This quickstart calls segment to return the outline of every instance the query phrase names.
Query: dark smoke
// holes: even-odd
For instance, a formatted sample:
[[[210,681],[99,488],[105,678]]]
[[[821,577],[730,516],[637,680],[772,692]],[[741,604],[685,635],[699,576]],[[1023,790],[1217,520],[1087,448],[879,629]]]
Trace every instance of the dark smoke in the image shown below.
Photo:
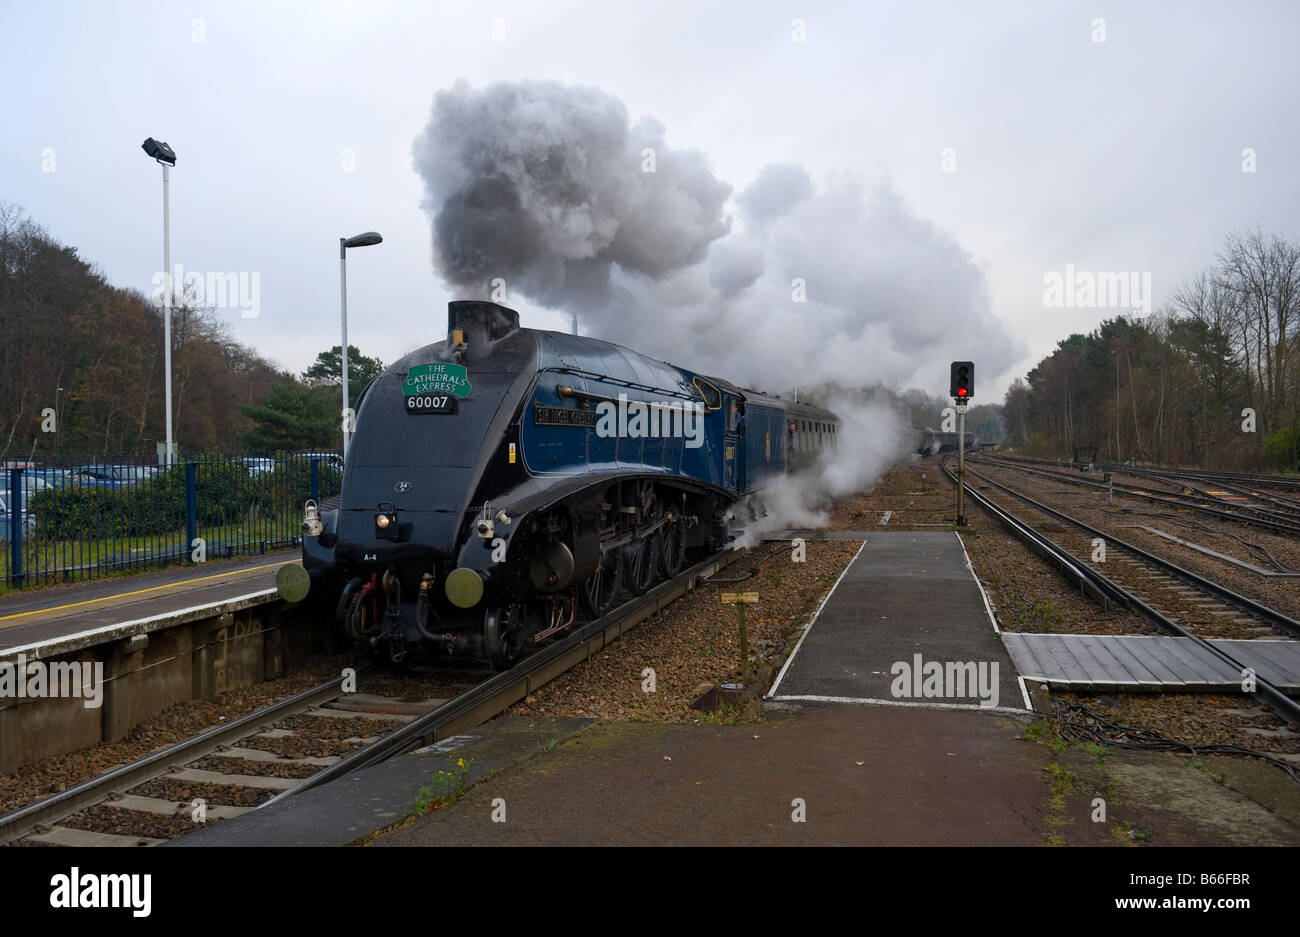
[[[567,87],[551,82],[523,82],[474,90],[464,83],[436,95],[429,124],[414,146],[415,165],[427,185],[423,206],[433,217],[435,266],[451,284],[482,289],[495,277],[505,278],[509,289],[545,305],[588,313],[607,295],[613,267],[655,279],[703,261],[711,243],[727,234],[730,225],[721,212],[732,188],[713,177],[700,153],[668,149],[661,124],[646,119],[631,127],[623,104],[595,88]],[[646,147],[654,150],[655,173],[641,171]]]
[[[436,94],[429,123],[414,145],[414,163],[425,183],[424,207],[432,217],[435,267],[463,298],[486,298],[493,279],[502,278],[510,295],[579,315],[583,331],[686,366],[782,394],[798,383],[836,381],[846,386],[942,381],[949,360],[977,356],[986,381],[995,377],[1017,358],[1017,345],[989,310],[983,275],[959,244],[930,223],[913,215],[889,185],[866,187],[852,178],[836,178],[820,188],[798,164],[771,164],[733,200],[743,227],[734,233],[727,208],[733,189],[713,175],[702,153],[669,148],[662,124],[648,119],[631,124],[624,104],[597,88],[523,81],[474,89],[463,83]],[[796,277],[805,283],[806,302],[793,301]],[[646,172],[646,150],[653,150],[654,172]]]
[[[432,217],[435,267],[466,298],[488,298],[494,278],[504,279],[508,294],[578,315],[584,332],[672,362],[774,393],[789,393],[795,385],[888,386],[920,380],[934,390],[953,359],[977,358],[986,382],[1014,362],[1019,349],[990,311],[983,276],[960,245],[930,223],[913,215],[889,185],[866,187],[850,177],[835,178],[819,188],[798,164],[771,164],[733,200],[743,226],[735,233],[726,211],[732,187],[714,177],[701,153],[668,148],[661,123],[646,119],[630,126],[624,105],[599,89],[526,81],[474,90],[464,83],[436,95],[429,123],[414,145],[414,162],[426,185],[423,206]],[[837,457],[762,494],[764,517],[746,533],[750,539],[771,528],[824,523],[827,500],[869,485],[908,448],[906,417],[884,400],[840,399],[830,403],[842,420]]]

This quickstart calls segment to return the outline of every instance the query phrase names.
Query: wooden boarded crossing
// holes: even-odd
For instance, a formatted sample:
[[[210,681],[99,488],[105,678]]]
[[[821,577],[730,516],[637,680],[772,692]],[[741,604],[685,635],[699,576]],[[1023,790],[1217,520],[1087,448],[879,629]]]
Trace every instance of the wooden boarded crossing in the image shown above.
[[[1242,672],[1190,639],[1168,636],[1133,636],[1003,633],[1002,638],[1018,670],[1028,680],[1043,682],[1062,690],[1135,690],[1242,691]],[[1210,640],[1210,644],[1284,691],[1300,692],[1300,640]]]

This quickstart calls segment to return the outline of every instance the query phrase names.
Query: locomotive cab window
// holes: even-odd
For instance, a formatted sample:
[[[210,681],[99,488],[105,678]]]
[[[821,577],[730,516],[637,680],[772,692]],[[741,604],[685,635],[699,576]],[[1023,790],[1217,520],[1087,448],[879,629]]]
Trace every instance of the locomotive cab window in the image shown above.
[[[719,410],[722,405],[722,395],[718,388],[702,378],[696,377],[692,381],[702,397],[708,410]]]

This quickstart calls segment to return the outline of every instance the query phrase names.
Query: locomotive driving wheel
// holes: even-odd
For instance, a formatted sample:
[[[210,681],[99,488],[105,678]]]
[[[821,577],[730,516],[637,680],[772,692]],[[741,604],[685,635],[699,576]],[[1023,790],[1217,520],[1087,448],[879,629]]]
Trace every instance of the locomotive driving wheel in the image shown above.
[[[583,582],[579,591],[584,609],[593,618],[603,615],[613,604],[619,583],[621,550],[613,549],[603,553],[599,567]]]
[[[631,595],[639,596],[648,591],[654,581],[657,569],[660,538],[657,530],[645,536],[634,538],[622,548],[623,560],[624,586]],[[657,500],[654,482],[642,481],[635,486],[636,516],[641,524],[657,523],[663,516]]]
[[[659,550],[659,537],[657,533],[647,537],[633,540],[621,549],[624,555],[624,584],[628,592],[634,595],[641,595],[648,591],[653,582],[657,566],[656,557]]]
[[[657,542],[656,558],[660,571],[665,579],[671,579],[679,574],[683,566],[685,558],[684,541],[680,522],[668,522],[661,530]]]
[[[485,652],[495,665],[505,667],[512,665],[521,655],[525,641],[525,609],[519,602],[502,606],[490,607],[485,611],[483,630]]]

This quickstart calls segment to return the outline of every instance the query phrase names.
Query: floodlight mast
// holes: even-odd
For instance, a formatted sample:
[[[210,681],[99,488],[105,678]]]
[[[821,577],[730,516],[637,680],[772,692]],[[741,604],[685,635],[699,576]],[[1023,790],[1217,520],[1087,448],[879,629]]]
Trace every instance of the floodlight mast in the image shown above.
[[[169,170],[177,161],[176,153],[167,143],[148,137],[142,145],[142,150],[162,166],[163,182],[164,288],[164,359],[165,381],[165,455],[164,464],[169,465],[173,463],[175,446],[173,430],[171,339],[171,310],[173,285],[170,258],[169,205]]]
[[[346,273],[346,249],[381,244],[383,239],[379,233],[371,231],[348,238],[340,238],[340,251],[341,340],[342,416],[343,444],[343,456],[346,461],[352,430],[352,420],[349,409],[348,360]]]

